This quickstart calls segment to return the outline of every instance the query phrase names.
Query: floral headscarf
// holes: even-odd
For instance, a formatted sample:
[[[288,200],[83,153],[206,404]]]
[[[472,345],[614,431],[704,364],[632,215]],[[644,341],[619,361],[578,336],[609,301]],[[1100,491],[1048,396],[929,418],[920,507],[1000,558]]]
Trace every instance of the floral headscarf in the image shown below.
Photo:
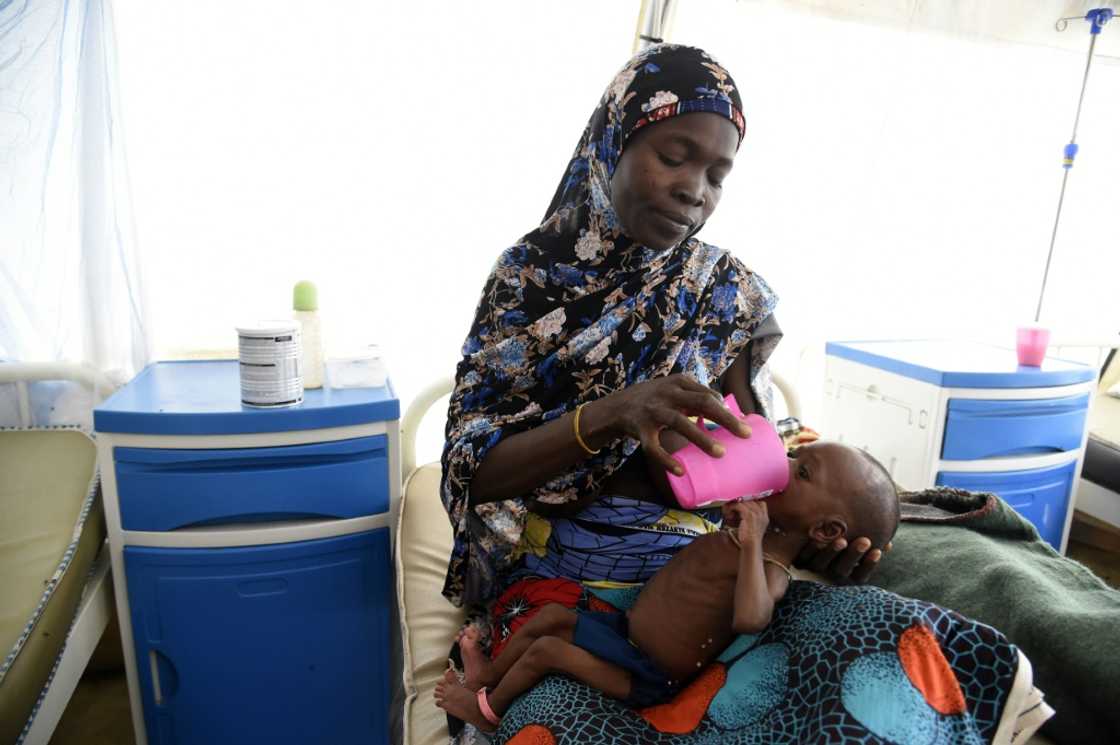
[[[630,60],[605,91],[578,144],[541,225],[501,255],[487,281],[459,362],[446,426],[441,493],[453,527],[454,544],[443,594],[457,604],[473,605],[491,600],[500,590],[500,577],[521,537],[527,510],[535,503],[560,504],[594,492],[640,445],[626,437],[522,497],[469,507],[470,479],[488,451],[504,438],[534,428],[585,403],[648,379],[681,372],[711,386],[744,349],[761,322],[769,316],[777,300],[765,282],[727,252],[690,236],[674,247],[658,252],[632,242],[622,231],[610,199],[610,180],[628,139],[641,128],[686,112],[710,112],[729,118],[743,138],[744,124],[739,94],[728,72],[700,49],[667,44],[651,47]],[[757,371],[777,340],[776,336],[764,350],[753,349],[752,371]]]

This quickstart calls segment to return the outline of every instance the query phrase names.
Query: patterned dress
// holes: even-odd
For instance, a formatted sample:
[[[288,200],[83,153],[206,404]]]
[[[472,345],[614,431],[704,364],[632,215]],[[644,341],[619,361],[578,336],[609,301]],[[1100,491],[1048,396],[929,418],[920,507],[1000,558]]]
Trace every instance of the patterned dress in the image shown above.
[[[749,348],[753,389],[764,411],[769,409],[769,380],[763,365],[781,334],[750,342],[771,314],[777,299],[765,282],[729,252],[696,239],[697,227],[679,244],[657,252],[624,236],[610,199],[610,180],[629,139],[639,129],[678,115],[704,111],[728,118],[738,128],[740,142],[745,128],[738,91],[728,72],[699,48],[658,44],[631,59],[606,89],[576,148],[541,224],[500,255],[485,285],[459,363],[446,426],[441,493],[455,536],[443,594],[459,606],[488,607],[509,583],[527,576],[579,578],[602,582],[642,582],[692,538],[715,527],[702,516],[605,494],[580,515],[581,520],[546,520],[533,514],[535,504],[562,504],[594,492],[638,450],[639,442],[625,437],[519,498],[470,507],[471,478],[489,450],[504,438],[532,429],[587,403],[648,379],[681,372],[712,386],[737,357]]]

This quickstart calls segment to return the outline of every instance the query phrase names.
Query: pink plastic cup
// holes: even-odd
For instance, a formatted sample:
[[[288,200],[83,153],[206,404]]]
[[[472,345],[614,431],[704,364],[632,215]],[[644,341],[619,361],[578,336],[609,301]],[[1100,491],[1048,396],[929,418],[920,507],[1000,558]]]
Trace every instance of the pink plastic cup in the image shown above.
[[[786,448],[774,427],[763,417],[751,414],[744,419],[753,432],[749,438],[742,438],[721,427],[706,433],[725,447],[724,456],[717,458],[710,456],[692,442],[672,455],[683,465],[684,475],[668,474],[668,481],[679,504],[686,509],[693,509],[707,505],[741,499],[759,499],[784,490],[789,482],[789,464]],[[729,394],[725,399],[726,406],[739,418],[744,418],[733,396]],[[702,419],[698,425],[704,427]]]
[[[1016,336],[1017,340],[1016,346],[1018,361],[1020,365],[1037,367],[1041,366],[1045,357],[1051,333],[1048,329],[1033,327],[1018,327]]]

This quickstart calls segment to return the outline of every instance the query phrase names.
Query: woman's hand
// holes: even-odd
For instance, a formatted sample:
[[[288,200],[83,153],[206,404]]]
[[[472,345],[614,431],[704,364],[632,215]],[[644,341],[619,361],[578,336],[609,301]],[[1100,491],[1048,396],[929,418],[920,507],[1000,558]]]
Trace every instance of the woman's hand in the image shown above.
[[[670,429],[680,434],[714,457],[723,456],[723,447],[704,430],[689,420],[688,416],[701,416],[744,438],[750,436],[750,428],[727,408],[718,394],[683,374],[676,374],[635,384],[608,397],[612,404],[614,429],[619,433],[639,440],[645,455],[666,470],[678,475],[683,473],[682,467],[659,442],[659,432]]]
[[[811,542],[807,543],[795,562],[796,565],[826,576],[836,582],[862,584],[870,577],[883,553],[891,550],[890,542],[881,550],[872,548],[870,539],[861,536],[849,544],[844,538],[839,538],[832,543],[822,547]]]
[[[820,435],[814,430],[803,425],[802,428],[795,434],[784,439],[784,443],[787,448],[799,447],[816,441],[820,439]]]

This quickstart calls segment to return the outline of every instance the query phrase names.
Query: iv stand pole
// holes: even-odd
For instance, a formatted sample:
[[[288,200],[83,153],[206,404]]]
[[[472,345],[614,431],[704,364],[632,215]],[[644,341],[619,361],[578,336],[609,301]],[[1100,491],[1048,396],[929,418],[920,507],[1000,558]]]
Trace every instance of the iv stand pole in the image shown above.
[[[1076,135],[1096,40],[1102,28],[1115,14],[1111,8],[1097,8],[1089,11],[1084,19],[1091,23],[1090,33],[1091,37],[1086,65],[1070,143],[1065,146],[1063,164],[1064,172],[1057,209],[1034,321],[1039,322],[1050,267],[1063,204],[1068,177],[1078,150]],[[1078,18],[1064,18],[1057,22],[1056,27],[1060,31],[1065,30],[1069,20],[1078,20]]]

